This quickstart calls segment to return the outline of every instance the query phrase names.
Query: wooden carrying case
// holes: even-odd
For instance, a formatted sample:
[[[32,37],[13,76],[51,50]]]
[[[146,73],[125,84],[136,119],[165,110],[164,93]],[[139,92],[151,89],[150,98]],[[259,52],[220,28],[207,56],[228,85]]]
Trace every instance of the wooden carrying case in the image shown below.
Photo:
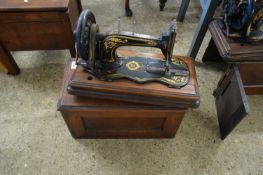
[[[88,79],[91,75],[84,71],[79,67],[74,70],[74,59],[70,60],[65,69],[63,84],[60,99],[58,105],[58,109],[62,114],[67,125],[71,133],[74,138],[173,138],[179,126],[187,109],[193,107],[198,107],[199,103],[199,97],[197,93],[197,86],[195,70],[191,58],[184,57],[180,57],[180,59],[184,60],[189,67],[191,77],[188,85],[180,89],[168,88],[167,86],[157,83],[137,84],[128,80],[116,80],[113,82],[106,82],[97,80],[93,75],[92,79],[98,88],[102,86],[103,88],[108,87],[108,90],[104,89],[106,95],[95,93],[95,95],[90,95],[84,92],[89,90],[88,86],[85,86],[83,95],[79,94],[78,96],[69,94],[67,90],[70,86],[77,78],[83,80],[82,85],[90,81]],[[125,85],[131,94],[139,93],[139,95],[143,98],[135,98],[132,99],[130,94],[126,95],[127,99],[125,101],[125,93],[121,93],[121,97],[113,95],[109,95],[118,83],[121,91]],[[173,103],[169,103],[169,101],[155,100],[155,97],[159,97],[156,99],[161,99],[160,94],[162,94],[163,98],[176,101]],[[129,55],[136,55],[136,52],[125,51],[122,53]],[[160,55],[147,55],[152,57],[155,56],[160,57]],[[147,98],[152,99],[152,103]],[[137,87],[137,91],[131,92],[136,89]],[[143,92],[148,95],[146,97]],[[153,93],[151,96],[149,92]],[[167,97],[171,95],[170,99]],[[138,89],[142,90],[139,92]],[[86,79],[81,78],[86,77]]]

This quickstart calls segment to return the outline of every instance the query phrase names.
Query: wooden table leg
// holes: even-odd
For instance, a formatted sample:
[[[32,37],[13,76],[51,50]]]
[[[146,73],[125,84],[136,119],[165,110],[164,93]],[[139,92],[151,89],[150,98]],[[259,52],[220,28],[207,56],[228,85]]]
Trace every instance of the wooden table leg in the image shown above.
[[[164,11],[163,10],[165,6],[165,2],[166,4],[167,0],[159,0],[159,3],[160,11]]]
[[[133,13],[131,9],[130,10],[129,0],[125,0],[125,15],[130,17],[131,15],[132,17]]]
[[[12,56],[6,47],[0,42],[0,69],[7,73],[14,75],[16,75],[20,73],[20,70]]]

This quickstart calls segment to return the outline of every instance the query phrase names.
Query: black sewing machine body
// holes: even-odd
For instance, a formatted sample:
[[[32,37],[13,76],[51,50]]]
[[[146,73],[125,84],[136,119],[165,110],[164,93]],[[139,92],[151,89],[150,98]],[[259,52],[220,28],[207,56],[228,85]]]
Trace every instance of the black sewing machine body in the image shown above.
[[[159,36],[155,37],[146,35],[138,34],[131,32],[122,32],[105,34],[99,33],[99,29],[94,16],[88,9],[81,14],[78,21],[75,35],[76,37],[76,49],[82,59],[76,63],[83,66],[85,70],[102,80],[108,81],[112,81],[116,79],[125,78],[132,80],[138,83],[142,83],[154,81],[162,83],[172,87],[179,88],[185,86],[189,80],[189,73],[187,65],[183,62],[172,58],[172,54],[176,35],[175,22],[172,22],[168,30]],[[165,60],[155,59],[156,58],[134,57],[126,57],[118,56],[116,50],[123,46],[131,46],[154,47],[160,49],[165,57]]]
[[[263,42],[263,0],[223,0],[222,5],[222,20],[221,27],[223,31],[227,36],[242,42],[256,43],[257,42]]]

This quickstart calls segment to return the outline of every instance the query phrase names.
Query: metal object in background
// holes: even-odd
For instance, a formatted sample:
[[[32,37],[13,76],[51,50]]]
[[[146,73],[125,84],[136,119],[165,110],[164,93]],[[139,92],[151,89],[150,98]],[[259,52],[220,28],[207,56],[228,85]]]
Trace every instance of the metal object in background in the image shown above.
[[[263,1],[261,0],[224,0],[222,3],[222,15],[223,17],[221,27],[224,33],[229,37],[233,39],[235,39],[242,42],[251,42],[249,43],[258,42],[262,42],[263,40]]]
[[[198,52],[200,48],[206,33],[209,25],[217,8],[220,1],[221,0],[199,0],[203,11],[201,16],[192,41],[190,48],[188,52],[188,56],[193,57],[191,58],[196,58]],[[179,12],[177,18],[178,21],[183,22],[186,12],[190,2],[190,0],[181,0],[181,4]]]

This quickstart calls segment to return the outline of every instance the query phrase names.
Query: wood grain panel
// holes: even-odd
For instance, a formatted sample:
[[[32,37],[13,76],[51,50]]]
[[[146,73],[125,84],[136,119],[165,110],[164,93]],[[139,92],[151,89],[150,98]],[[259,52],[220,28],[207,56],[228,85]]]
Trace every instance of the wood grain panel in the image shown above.
[[[179,127],[187,108],[182,109],[166,106],[146,104],[132,103],[106,99],[100,99],[85,97],[77,97],[67,93],[67,87],[70,79],[74,71],[70,67],[71,61],[75,59],[70,59],[65,68],[64,78],[59,102],[58,103],[58,110],[61,112],[70,132],[74,138],[170,138],[174,137]]]
[[[0,12],[1,11],[38,11],[42,10],[47,11],[65,11],[67,8],[70,0],[26,0],[28,1],[20,0],[1,0]]]
[[[50,23],[44,22],[46,23],[40,22],[34,22],[30,23],[11,23],[8,25],[1,26],[0,31],[1,35],[1,39],[8,49],[13,51],[22,50],[47,50],[56,48],[57,49],[64,49],[69,48],[67,37],[65,37],[65,34],[63,26],[65,24],[62,22],[48,22]]]
[[[64,18],[65,14],[64,13],[52,12],[15,12],[7,13],[3,12],[5,13],[0,13],[0,24],[3,25],[8,25],[8,23],[12,23],[33,22],[53,22],[60,21]]]

